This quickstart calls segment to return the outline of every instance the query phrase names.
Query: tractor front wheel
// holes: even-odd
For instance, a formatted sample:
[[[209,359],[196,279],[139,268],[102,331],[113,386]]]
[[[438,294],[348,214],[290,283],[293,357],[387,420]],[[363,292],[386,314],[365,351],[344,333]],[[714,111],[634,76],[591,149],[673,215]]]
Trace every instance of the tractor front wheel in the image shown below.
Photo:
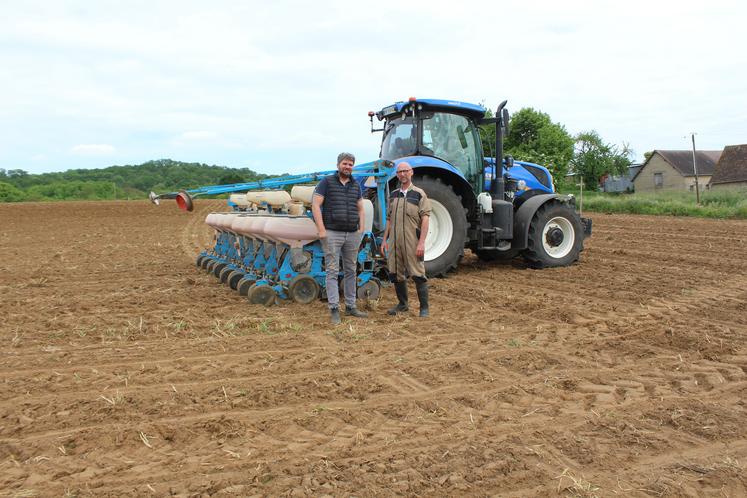
[[[569,205],[557,202],[548,202],[540,207],[534,215],[529,228],[528,247],[524,254],[529,265],[536,268],[541,268],[567,266],[577,261],[582,250],[584,237],[582,224],[579,216],[575,210]]]

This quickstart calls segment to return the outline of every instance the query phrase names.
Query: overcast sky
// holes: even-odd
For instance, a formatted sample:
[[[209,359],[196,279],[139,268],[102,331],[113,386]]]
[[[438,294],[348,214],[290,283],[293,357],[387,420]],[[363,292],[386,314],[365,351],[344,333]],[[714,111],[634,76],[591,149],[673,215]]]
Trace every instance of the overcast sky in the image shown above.
[[[2,1],[0,40],[0,169],[22,169],[34,173],[138,163],[159,158],[249,168],[266,173],[314,171],[334,167],[335,157],[342,150],[352,151],[360,162],[376,159],[381,136],[370,133],[367,112],[410,97],[453,99],[495,106],[506,98],[512,111],[529,106],[547,113],[573,134],[595,128],[608,143],[629,143],[639,158],[652,149],[688,149],[690,132],[695,130],[697,149],[721,150],[725,145],[747,143],[747,3],[738,1],[624,2],[545,1],[497,2],[375,1],[255,2],[123,1]]]

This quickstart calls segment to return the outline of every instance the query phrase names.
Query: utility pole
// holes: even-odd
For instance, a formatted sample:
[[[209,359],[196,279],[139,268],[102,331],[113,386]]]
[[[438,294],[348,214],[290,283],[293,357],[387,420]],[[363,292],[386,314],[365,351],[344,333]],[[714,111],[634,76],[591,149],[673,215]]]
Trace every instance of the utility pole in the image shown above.
[[[691,131],[692,144],[692,148],[693,168],[695,177],[695,181],[696,199],[697,205],[700,205],[698,172],[697,169],[696,158],[695,137],[696,133]]]

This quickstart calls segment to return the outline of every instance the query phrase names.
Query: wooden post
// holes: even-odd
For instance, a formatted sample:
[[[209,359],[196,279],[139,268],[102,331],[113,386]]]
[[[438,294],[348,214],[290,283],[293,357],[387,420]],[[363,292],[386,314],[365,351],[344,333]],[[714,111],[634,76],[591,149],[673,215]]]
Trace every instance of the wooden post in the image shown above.
[[[695,178],[696,199],[697,205],[700,205],[699,188],[699,182],[697,168],[696,159],[695,138],[694,140],[695,133],[691,132],[692,143],[693,151],[692,155],[693,159],[693,167]]]

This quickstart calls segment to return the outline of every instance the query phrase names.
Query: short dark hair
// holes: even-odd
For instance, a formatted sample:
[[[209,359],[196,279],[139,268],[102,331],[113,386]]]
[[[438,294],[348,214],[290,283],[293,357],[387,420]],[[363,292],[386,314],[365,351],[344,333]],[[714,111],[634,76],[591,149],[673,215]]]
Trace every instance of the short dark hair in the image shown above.
[[[355,163],[355,156],[352,154],[347,152],[343,152],[338,155],[337,159],[337,163],[338,165],[344,160],[349,160]]]

